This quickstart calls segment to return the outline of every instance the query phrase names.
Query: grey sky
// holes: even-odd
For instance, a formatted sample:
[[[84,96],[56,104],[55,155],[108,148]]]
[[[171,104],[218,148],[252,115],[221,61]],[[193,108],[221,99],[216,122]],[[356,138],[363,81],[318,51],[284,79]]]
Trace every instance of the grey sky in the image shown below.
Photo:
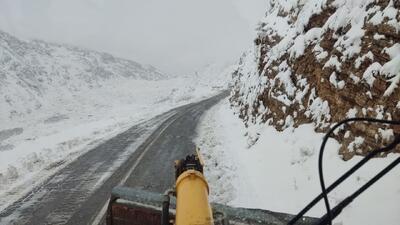
[[[151,64],[170,74],[181,74],[190,73],[210,63],[224,64],[237,60],[243,50],[249,47],[254,36],[254,29],[256,22],[263,14],[267,0],[34,0],[0,0],[0,29],[4,30],[22,38],[35,38],[81,46],[101,51],[106,51],[118,56],[128,58],[146,64]]]

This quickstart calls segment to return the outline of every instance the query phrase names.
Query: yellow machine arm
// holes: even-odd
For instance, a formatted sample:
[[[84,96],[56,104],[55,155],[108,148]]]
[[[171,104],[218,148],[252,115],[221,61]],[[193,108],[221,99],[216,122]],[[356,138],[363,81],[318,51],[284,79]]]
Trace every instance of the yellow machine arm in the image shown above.
[[[214,224],[213,220],[211,207],[208,199],[209,189],[208,184],[203,174],[203,162],[198,152],[197,155],[186,156],[186,159],[177,161],[175,165],[177,173],[176,186],[176,210],[175,225],[209,225]]]
[[[232,207],[215,203],[210,205],[208,198],[209,188],[206,180],[203,174],[203,162],[198,152],[196,154],[190,155],[183,159],[175,161],[175,187],[164,194],[149,192],[144,190],[125,187],[115,187],[112,192],[109,205],[107,212],[107,225],[226,225],[231,224],[254,225],[280,225],[285,224],[294,217],[288,214],[273,212],[265,210],[237,208]],[[298,225],[305,225],[312,224],[316,221],[311,218],[304,217],[299,221]]]

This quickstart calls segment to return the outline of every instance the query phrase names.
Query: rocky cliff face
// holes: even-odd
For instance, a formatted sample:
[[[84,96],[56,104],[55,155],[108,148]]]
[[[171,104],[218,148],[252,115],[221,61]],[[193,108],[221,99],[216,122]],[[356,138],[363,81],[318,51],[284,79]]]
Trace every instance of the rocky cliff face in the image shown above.
[[[266,15],[262,20],[258,29],[258,35],[254,42],[254,48],[244,54],[236,71],[233,76],[235,84],[232,93],[231,102],[247,125],[270,123],[279,130],[293,126],[295,127],[305,123],[314,123],[317,131],[324,132],[333,124],[343,119],[356,116],[386,119],[400,119],[400,90],[398,86],[400,76],[400,0],[327,0],[285,1],[271,0]],[[387,143],[397,131],[391,127],[385,127],[374,125],[358,123],[342,128],[334,137],[342,143],[341,153],[346,160],[357,154],[363,155],[372,148]]]

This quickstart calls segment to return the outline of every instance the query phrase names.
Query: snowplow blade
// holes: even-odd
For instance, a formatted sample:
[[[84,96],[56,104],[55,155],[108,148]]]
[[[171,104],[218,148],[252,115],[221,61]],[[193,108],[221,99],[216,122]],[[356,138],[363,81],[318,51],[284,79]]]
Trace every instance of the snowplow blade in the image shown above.
[[[163,195],[159,193],[148,192],[143,190],[135,189],[124,187],[117,187],[113,189],[108,208],[107,217],[107,225],[157,225],[161,224],[161,218]],[[266,210],[255,209],[237,208],[219,204],[212,204],[212,208],[215,225],[241,224],[242,225],[283,225],[288,223],[288,221],[294,216],[289,214],[273,212]],[[169,214],[172,220],[175,216],[176,199],[171,198]],[[309,217],[304,217],[298,224],[306,225],[307,224],[311,224],[317,220]]]

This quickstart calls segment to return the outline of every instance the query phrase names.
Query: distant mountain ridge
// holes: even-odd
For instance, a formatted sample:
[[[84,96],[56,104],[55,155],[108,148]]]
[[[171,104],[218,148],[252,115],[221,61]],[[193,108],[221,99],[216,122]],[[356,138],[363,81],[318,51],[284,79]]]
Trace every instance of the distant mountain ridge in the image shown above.
[[[83,92],[91,90],[105,88],[104,85],[115,80],[155,80],[169,78],[152,66],[144,66],[136,62],[112,56],[111,54],[60,44],[49,43],[37,40],[29,41],[23,41],[5,32],[0,31],[0,121],[10,119],[39,109],[44,105],[52,104],[56,101],[74,101],[75,98],[81,99]]]

